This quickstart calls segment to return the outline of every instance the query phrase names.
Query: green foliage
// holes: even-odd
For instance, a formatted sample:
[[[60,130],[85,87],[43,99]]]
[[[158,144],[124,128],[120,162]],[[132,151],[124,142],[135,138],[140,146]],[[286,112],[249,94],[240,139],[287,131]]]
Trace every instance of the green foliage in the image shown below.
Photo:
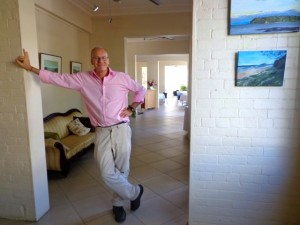
[[[187,91],[187,87],[185,85],[181,85],[180,88],[181,91]]]
[[[237,86],[282,86],[284,70],[277,70],[273,68],[271,68],[267,70],[251,76],[240,79],[237,80]]]
[[[300,16],[268,16],[270,17],[266,17],[256,18],[254,19],[249,23],[254,24],[265,24],[269,23],[284,22],[299,22],[300,20]]]

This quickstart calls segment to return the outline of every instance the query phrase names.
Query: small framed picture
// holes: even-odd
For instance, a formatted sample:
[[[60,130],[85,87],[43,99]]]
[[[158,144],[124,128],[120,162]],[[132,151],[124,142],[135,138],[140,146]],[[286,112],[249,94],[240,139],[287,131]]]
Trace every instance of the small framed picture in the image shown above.
[[[46,70],[57,73],[61,73],[62,69],[62,57],[59,56],[42,53],[39,53],[39,59],[40,69]]]
[[[286,50],[269,50],[267,51],[242,51],[238,52],[237,70],[237,77],[236,86],[281,86],[283,85],[286,60],[287,52]]]
[[[72,61],[70,63],[70,73],[77,73],[82,71],[82,64],[80,62],[76,62]]]

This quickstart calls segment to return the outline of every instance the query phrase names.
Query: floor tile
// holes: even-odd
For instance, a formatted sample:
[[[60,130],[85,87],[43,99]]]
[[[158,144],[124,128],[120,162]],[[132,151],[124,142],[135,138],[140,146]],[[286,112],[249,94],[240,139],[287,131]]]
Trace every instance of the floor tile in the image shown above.
[[[70,205],[71,206],[61,206],[53,208],[52,208],[38,221],[37,225],[59,225],[57,224],[64,225],[72,224],[77,225],[84,225],[84,223],[74,208]]]
[[[106,193],[104,193],[97,195],[93,196],[77,201],[72,202],[73,205],[78,214],[85,221],[89,221],[93,219],[97,218],[97,216],[107,212],[109,211],[110,212],[112,208],[111,201],[111,195],[110,195]]]
[[[163,224],[164,225],[188,225],[188,215],[186,214],[182,215],[181,215]]]
[[[184,186],[184,187],[171,191],[165,194],[164,193],[164,198],[168,200],[173,204],[179,208],[187,213],[188,213],[188,199],[189,191],[187,186]]]
[[[175,170],[183,167],[183,165],[172,160],[168,159],[164,159],[164,160],[157,161],[153,163],[150,164],[151,166],[155,168],[161,172],[166,173],[170,171],[174,171]]]
[[[104,215],[92,221],[87,223],[87,225],[119,225],[120,223],[115,222],[114,218],[113,217],[112,213],[110,213],[105,215]],[[127,211],[127,214],[125,222],[122,223],[122,225],[145,225],[141,221],[130,212]]]
[[[160,172],[160,171],[148,165],[145,165],[137,167],[131,169],[130,176],[131,176],[137,180],[141,182],[142,182],[151,178],[162,175],[164,174]]]
[[[167,172],[168,175],[181,182],[187,185],[189,184],[189,167],[185,167],[171,171]]]
[[[174,205],[160,197],[155,197],[157,198],[150,199],[146,201],[144,201],[142,205],[138,211],[134,212],[134,215],[138,218],[146,225],[158,225],[163,224],[179,216],[184,214],[184,212],[176,207]]]
[[[134,157],[136,158],[142,162],[149,164],[149,163],[154,162],[160,161],[165,159],[165,157],[156,153],[150,152],[148,153],[147,153],[140,155]]]
[[[154,177],[146,180],[146,181],[142,183],[144,184],[150,189],[154,192],[160,195],[162,195],[166,194],[166,193],[182,187],[186,185],[173,178],[167,175],[162,174],[164,175]]]

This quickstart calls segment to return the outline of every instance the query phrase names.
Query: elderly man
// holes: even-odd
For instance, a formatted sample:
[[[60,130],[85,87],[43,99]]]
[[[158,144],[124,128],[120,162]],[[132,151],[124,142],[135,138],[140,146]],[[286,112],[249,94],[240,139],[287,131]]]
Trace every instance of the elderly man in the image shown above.
[[[94,67],[93,71],[81,72],[74,74],[61,74],[39,69],[31,66],[28,54],[24,49],[23,54],[16,59],[17,64],[21,67],[38,75],[42,82],[79,91],[83,98],[92,125],[96,127],[96,139],[95,144],[94,157],[99,167],[102,178],[105,183],[113,192],[113,212],[116,222],[123,222],[126,218],[126,213],[123,207],[123,201],[129,199],[131,202],[131,210],[134,211],[140,207],[140,203],[143,192],[143,187],[141,184],[135,185],[130,183],[128,180],[130,165],[131,143],[131,129],[129,125],[129,118],[137,106],[143,102],[146,91],[144,87],[135,81],[127,74],[112,70],[109,66],[109,59],[107,49],[100,47],[94,47],[91,52],[91,63]],[[128,93],[133,92],[133,103],[128,107]]]

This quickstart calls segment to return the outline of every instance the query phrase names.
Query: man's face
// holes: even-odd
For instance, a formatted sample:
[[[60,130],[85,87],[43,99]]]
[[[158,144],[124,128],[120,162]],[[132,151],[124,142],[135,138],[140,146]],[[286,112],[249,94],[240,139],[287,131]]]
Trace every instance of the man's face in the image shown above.
[[[94,67],[95,70],[98,71],[106,71],[109,65],[109,60],[107,52],[103,49],[99,48],[99,49],[94,50],[91,56],[91,62]]]

